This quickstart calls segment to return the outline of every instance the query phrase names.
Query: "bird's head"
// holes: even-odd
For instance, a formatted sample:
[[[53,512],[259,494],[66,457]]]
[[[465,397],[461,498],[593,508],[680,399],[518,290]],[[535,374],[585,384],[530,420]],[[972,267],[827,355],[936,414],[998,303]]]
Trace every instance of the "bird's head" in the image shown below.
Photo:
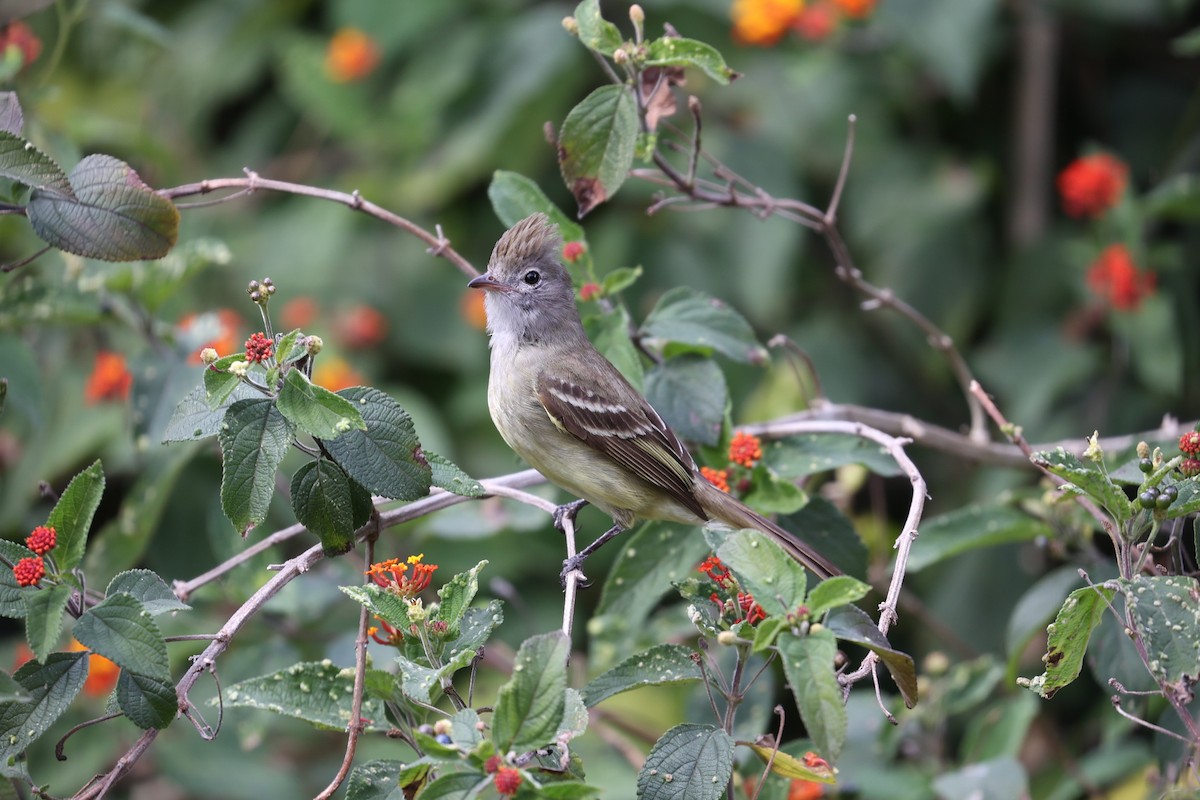
[[[544,213],[536,213],[518,222],[503,234],[494,247],[486,272],[470,281],[467,286],[484,290],[489,331],[494,335],[511,335],[524,342],[538,342],[553,332],[580,327],[571,279],[560,260],[561,238],[557,228]]]

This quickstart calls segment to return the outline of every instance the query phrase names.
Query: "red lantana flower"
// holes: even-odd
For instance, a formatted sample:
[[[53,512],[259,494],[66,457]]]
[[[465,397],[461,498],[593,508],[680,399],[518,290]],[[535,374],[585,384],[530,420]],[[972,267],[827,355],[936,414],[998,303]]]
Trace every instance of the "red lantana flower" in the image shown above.
[[[1106,153],[1098,153],[1076,159],[1058,175],[1057,184],[1064,210],[1071,217],[1082,217],[1097,218],[1116,205],[1127,184],[1128,167],[1118,159]]]
[[[438,569],[438,565],[422,563],[423,554],[408,557],[407,562],[401,562],[398,558],[372,564],[365,574],[381,587],[405,597],[414,597],[430,585],[433,572]],[[404,574],[410,565],[414,568],[411,577]]]
[[[731,491],[728,482],[728,470],[719,470],[705,466],[700,468],[701,475],[719,489],[727,494]]]
[[[1194,457],[1200,455],[1200,432],[1194,431],[1190,431],[1183,434],[1179,440],[1179,450],[1185,454]]]
[[[387,334],[388,324],[386,316],[371,305],[359,304],[343,312],[336,317],[335,332],[339,339],[349,349],[364,349],[378,344],[384,340]]]
[[[564,244],[562,253],[563,259],[569,263],[575,263],[583,254],[585,250],[583,243],[578,241],[572,241]]]
[[[35,553],[40,556],[44,556],[56,546],[56,528],[45,526],[38,526],[33,531],[25,540],[26,546]]]
[[[1106,248],[1088,270],[1086,279],[1090,289],[1117,310],[1128,311],[1136,310],[1144,299],[1152,294],[1156,286],[1156,276],[1153,272],[1140,270],[1135,264],[1129,251],[1124,245],[1114,244]]]
[[[493,781],[497,792],[502,796],[510,796],[516,794],[522,782],[522,776],[519,770],[511,767],[500,767],[493,775]]]
[[[796,17],[793,23],[793,28],[801,38],[811,42],[819,42],[827,38],[836,30],[838,21],[838,12],[830,3],[819,0],[806,5]]]
[[[588,282],[581,287],[579,292],[581,300],[585,301],[585,302],[593,300],[601,294],[601,287],[597,284],[593,282]]]

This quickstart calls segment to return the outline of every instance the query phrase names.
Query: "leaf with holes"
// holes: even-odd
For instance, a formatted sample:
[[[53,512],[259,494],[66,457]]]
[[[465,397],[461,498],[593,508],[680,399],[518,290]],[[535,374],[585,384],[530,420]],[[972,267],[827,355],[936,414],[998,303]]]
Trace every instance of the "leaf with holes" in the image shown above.
[[[1043,674],[1031,679],[1022,679],[1017,682],[1047,699],[1052,698],[1057,691],[1075,680],[1081,672],[1084,656],[1093,631],[1100,622],[1103,614],[1114,593],[1112,589],[1100,586],[1089,586],[1075,590],[1066,598],[1055,619],[1047,628],[1047,651],[1043,659],[1047,669]]]
[[[50,245],[72,254],[109,261],[131,261],[160,258],[168,253],[177,241],[180,214],[174,204],[148,187],[129,165],[108,155],[96,154],[83,158],[68,175],[69,191],[59,186],[34,187],[26,208],[26,214],[37,235]]]

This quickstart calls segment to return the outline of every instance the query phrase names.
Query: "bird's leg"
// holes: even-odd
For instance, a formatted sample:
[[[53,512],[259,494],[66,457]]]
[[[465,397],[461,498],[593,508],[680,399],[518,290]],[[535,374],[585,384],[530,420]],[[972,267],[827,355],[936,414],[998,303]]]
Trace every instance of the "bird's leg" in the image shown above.
[[[553,521],[554,527],[560,531],[565,533],[565,521],[568,519],[574,522],[576,515],[589,501],[582,499],[578,499],[574,501],[560,505],[553,511]]]
[[[627,528],[615,523],[613,526],[573,556],[564,560],[560,577],[564,585],[568,574],[580,568],[587,558],[606,543],[625,530]]]

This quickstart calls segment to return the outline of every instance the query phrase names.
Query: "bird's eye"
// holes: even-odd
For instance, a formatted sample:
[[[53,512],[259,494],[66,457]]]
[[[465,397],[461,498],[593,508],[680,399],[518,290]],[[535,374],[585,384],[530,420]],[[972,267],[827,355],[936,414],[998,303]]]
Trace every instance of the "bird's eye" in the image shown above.
[[[530,270],[524,274],[523,279],[525,283],[531,286],[536,285],[540,280],[540,273],[535,270]]]

